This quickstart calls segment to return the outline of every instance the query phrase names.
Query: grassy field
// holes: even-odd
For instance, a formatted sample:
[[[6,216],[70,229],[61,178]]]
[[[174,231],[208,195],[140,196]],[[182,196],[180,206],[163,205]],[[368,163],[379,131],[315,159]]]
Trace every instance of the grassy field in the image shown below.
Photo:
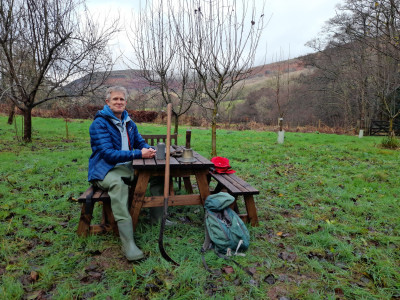
[[[218,130],[218,155],[228,157],[238,175],[260,190],[260,194],[256,198],[260,227],[249,227],[252,242],[245,256],[236,259],[254,273],[253,278],[232,264],[233,272],[228,262],[217,258],[212,251],[205,255],[210,268],[222,270],[221,276],[211,275],[203,268],[199,251],[204,239],[203,212],[199,206],[170,208],[170,218],[178,224],[165,230],[165,246],[170,255],[181,264],[177,268],[161,258],[157,243],[159,226],[149,226],[146,211],[141,215],[136,234],[137,245],[145,252],[147,259],[141,262],[129,263],[122,256],[119,239],[111,234],[81,238],[75,234],[81,207],[72,200],[87,188],[87,166],[90,149],[88,133],[89,121],[74,120],[69,125],[69,139],[66,141],[65,122],[60,119],[33,118],[33,142],[29,144],[20,143],[20,129],[6,124],[6,117],[0,117],[0,278],[0,299],[271,299],[400,299],[400,167],[400,152],[378,148],[381,138],[309,133],[287,133],[284,145],[276,144],[277,134],[272,132]],[[192,147],[208,158],[210,151],[210,130],[192,128]],[[165,133],[165,127],[139,124],[141,134]],[[184,144],[185,134],[182,126],[178,144]]]

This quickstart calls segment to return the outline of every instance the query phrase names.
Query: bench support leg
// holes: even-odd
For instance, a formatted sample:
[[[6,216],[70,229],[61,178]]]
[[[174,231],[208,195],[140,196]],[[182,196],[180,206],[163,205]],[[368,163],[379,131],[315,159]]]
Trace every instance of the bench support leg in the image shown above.
[[[257,212],[255,204],[253,195],[243,195],[244,199],[247,213],[251,226],[258,226],[258,221]]]
[[[239,214],[239,209],[237,203],[237,197],[235,197],[235,200],[230,206],[231,209],[237,213],[235,214]]]
[[[86,205],[84,202],[82,205],[80,218],[77,231],[78,236],[84,237],[88,237],[87,236],[89,233],[90,224],[92,219],[92,214],[86,214]]]

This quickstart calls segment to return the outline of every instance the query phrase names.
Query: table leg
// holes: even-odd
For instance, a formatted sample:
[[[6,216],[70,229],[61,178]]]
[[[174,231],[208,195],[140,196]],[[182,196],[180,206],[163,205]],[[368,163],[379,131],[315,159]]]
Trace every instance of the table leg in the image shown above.
[[[146,171],[142,171],[137,173],[137,181],[131,202],[130,214],[131,214],[133,224],[133,228],[135,231],[138,220],[138,219],[143,203],[147,187],[149,182],[150,174],[150,173]]]
[[[190,181],[190,177],[189,176],[187,177],[183,177],[183,178],[185,189],[188,192],[186,193],[193,194],[193,189]]]
[[[210,194],[208,181],[207,178],[208,170],[203,170],[205,171],[199,171],[195,172],[196,179],[198,186],[202,204],[204,207],[205,200]]]

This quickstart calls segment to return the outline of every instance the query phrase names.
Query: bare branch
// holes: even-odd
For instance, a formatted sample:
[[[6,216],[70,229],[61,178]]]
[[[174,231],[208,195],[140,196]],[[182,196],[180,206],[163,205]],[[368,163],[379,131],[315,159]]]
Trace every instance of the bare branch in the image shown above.
[[[89,14],[82,0],[3,0],[0,6],[0,76],[6,84],[5,88],[0,87],[0,92],[6,92],[17,106],[25,111],[25,119],[24,139],[29,141],[31,137],[30,121],[31,117],[31,111],[34,107],[52,99],[57,99],[90,93],[99,88],[104,79],[97,75],[101,70],[106,75],[111,69],[113,64],[108,46],[108,42],[118,30],[118,25],[117,21],[112,22],[109,26],[97,24]],[[73,80],[87,76],[81,84],[69,85]]]

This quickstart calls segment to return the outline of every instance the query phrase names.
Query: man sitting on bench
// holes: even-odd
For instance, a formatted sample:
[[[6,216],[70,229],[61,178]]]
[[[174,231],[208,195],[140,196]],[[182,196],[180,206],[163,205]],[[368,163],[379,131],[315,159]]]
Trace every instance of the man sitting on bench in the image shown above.
[[[107,89],[106,94],[106,104],[102,110],[98,111],[93,122],[90,127],[90,133],[92,153],[89,160],[88,180],[94,185],[104,190],[108,191],[111,201],[111,206],[118,228],[124,254],[128,260],[137,260],[143,258],[144,254],[135,244],[133,233],[132,219],[128,209],[129,205],[129,186],[132,182],[134,177],[132,162],[133,158],[153,158],[157,151],[150,147],[141,136],[138,131],[136,124],[130,118],[126,110],[127,98],[127,90],[123,87],[115,86]],[[163,195],[163,178],[155,177],[150,180],[150,191],[152,195]],[[153,222],[162,217],[162,207],[154,208],[150,212]]]

